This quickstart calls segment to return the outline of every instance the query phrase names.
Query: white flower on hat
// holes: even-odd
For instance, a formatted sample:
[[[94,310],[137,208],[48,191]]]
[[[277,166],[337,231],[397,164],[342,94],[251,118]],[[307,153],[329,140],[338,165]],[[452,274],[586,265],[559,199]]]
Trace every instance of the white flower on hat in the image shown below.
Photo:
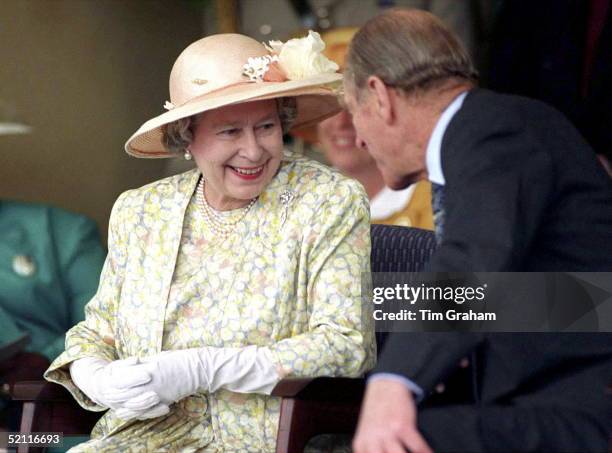
[[[271,62],[278,62],[278,56],[274,55],[266,55],[261,57],[252,57],[248,58],[247,63],[243,67],[243,74],[249,77],[249,80],[259,82],[264,80],[264,76],[269,69]]]
[[[284,43],[280,41],[270,41],[266,47],[272,55],[249,58],[243,68],[243,74],[249,77],[250,81],[260,82],[265,81],[301,80],[327,73],[335,73],[339,68],[337,64],[325,57],[322,52],[326,46],[317,32],[309,31],[308,37],[292,39]]]
[[[281,41],[270,41],[267,47],[269,51],[277,55],[279,64],[287,76],[289,80],[300,80],[327,73],[333,73],[340,69],[338,65],[324,56],[321,52],[325,49],[325,44],[318,33],[310,30],[308,36],[301,38],[292,39],[283,44]]]

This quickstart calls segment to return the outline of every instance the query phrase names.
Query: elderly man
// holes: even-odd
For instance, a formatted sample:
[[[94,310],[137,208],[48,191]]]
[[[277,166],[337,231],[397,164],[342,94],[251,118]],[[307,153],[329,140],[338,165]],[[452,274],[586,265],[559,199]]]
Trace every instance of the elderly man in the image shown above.
[[[539,102],[477,89],[472,62],[455,36],[435,16],[415,10],[391,10],[369,21],[355,36],[349,50],[345,75],[346,102],[357,130],[357,142],[374,156],[388,186],[398,190],[425,178],[433,183],[433,202],[439,248],[428,266],[431,271],[610,271],[612,267],[612,186],[592,151],[563,115]],[[391,336],[368,385],[354,446],[356,453],[444,451],[601,451],[606,450],[611,406],[604,394],[612,375],[612,340],[609,334],[484,334],[450,332]],[[464,356],[477,353],[478,360],[474,365],[475,404],[434,407],[428,406],[429,395],[438,382],[443,382]]]

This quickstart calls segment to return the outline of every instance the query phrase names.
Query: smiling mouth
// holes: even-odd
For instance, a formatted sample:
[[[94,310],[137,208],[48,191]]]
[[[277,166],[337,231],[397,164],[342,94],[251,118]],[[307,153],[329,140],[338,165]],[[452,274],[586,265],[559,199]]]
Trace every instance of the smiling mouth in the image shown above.
[[[333,142],[335,146],[342,148],[346,148],[353,147],[356,140],[352,139],[343,137],[338,137],[333,139]]]
[[[258,167],[240,167],[228,166],[229,170],[230,168],[234,174],[242,179],[248,180],[252,180],[258,178],[263,172],[265,165],[262,165]]]

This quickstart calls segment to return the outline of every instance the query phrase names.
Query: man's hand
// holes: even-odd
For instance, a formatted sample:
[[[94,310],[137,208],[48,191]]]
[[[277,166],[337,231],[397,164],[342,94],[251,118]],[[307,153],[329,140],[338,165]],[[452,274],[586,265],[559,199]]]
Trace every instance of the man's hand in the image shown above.
[[[416,407],[412,393],[402,383],[389,379],[380,379],[369,383],[367,386],[356,434],[353,443],[354,453],[403,453],[407,451],[414,453],[432,453],[432,450],[418,431],[416,424]]]

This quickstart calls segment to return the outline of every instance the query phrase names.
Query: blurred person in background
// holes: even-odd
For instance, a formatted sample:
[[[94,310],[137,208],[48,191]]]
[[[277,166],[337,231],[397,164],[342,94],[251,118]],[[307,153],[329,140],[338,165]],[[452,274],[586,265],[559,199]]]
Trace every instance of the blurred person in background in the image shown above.
[[[64,349],[65,332],[71,327],[84,319],[84,307],[96,292],[105,254],[95,223],[87,217],[45,205],[4,200],[0,200],[0,386],[0,427],[16,430],[20,404],[12,404],[8,400],[11,384],[20,380],[41,379],[46,368]],[[27,133],[29,129],[21,124],[4,122],[0,124],[0,135]]]
[[[420,181],[404,189],[396,191],[386,186],[374,159],[366,149],[357,146],[355,129],[349,112],[345,108],[341,112],[323,121],[309,129],[301,129],[293,133],[299,138],[310,143],[316,143],[315,149],[322,151],[327,162],[347,176],[357,180],[362,184],[370,200],[370,213],[372,223],[415,227],[433,230],[433,215],[431,205],[431,185],[429,181]],[[358,28],[346,27],[325,32],[321,36],[326,45],[324,54],[343,69],[348,45]]]

